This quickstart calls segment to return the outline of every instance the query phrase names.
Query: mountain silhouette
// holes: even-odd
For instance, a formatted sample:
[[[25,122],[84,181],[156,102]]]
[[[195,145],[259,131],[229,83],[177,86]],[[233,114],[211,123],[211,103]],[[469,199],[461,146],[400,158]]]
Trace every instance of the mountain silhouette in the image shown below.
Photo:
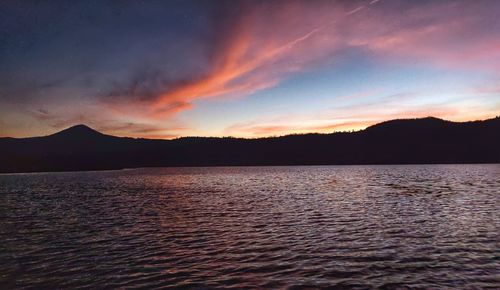
[[[72,138],[93,138],[97,136],[103,136],[105,135],[85,125],[81,124],[80,125],[76,125],[69,128],[63,130],[52,135],[51,136],[65,137]]]
[[[366,164],[411,164],[464,163],[500,163],[500,117],[482,121],[462,122],[452,122],[430,117],[419,119],[405,119],[386,121],[356,132],[342,132],[327,134],[310,134],[252,139],[235,138],[187,137],[171,140],[140,139],[105,135],[84,125],[78,125],[48,136],[27,138],[0,137],[0,172],[68,171],[81,170],[96,170],[164,166],[206,166],[293,165]]]

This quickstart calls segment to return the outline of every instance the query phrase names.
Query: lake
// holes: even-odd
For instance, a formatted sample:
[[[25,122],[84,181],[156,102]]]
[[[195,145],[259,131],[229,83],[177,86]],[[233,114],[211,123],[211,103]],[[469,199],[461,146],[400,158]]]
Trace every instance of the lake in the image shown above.
[[[0,175],[0,283],[3,289],[18,288],[195,288],[316,288],[331,287],[363,289],[377,287],[390,289],[405,286],[420,288],[500,288],[499,229],[500,165],[416,165],[412,166],[318,166],[274,167],[160,168],[94,172],[13,174]]]

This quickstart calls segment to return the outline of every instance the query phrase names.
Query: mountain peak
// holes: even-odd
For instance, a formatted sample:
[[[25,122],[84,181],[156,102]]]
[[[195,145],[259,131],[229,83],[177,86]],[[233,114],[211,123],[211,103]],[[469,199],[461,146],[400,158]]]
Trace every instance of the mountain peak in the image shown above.
[[[99,136],[103,136],[105,135],[93,129],[86,125],[82,124],[78,124],[63,130],[52,135],[53,136],[65,136],[78,138],[79,137],[90,137]]]
[[[68,128],[67,130],[88,130],[97,131],[84,124],[78,124]]]

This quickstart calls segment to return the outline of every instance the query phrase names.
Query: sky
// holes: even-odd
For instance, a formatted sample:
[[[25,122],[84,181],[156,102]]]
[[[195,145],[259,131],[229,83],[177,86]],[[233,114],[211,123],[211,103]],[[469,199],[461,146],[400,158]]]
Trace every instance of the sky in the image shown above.
[[[487,119],[500,115],[500,0],[413,1],[396,0],[262,1],[146,1],[32,1],[2,0],[0,4],[0,136],[22,137],[47,135],[77,124],[85,124],[104,133],[120,136],[170,139],[185,136],[230,136],[250,138],[312,132],[324,133],[362,129],[384,120],[433,116],[454,121]]]

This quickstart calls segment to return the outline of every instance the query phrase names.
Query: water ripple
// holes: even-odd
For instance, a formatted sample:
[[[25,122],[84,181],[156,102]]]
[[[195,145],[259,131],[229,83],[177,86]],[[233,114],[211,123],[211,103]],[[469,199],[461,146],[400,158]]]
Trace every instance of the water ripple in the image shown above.
[[[0,175],[0,285],[4,288],[34,289],[45,288],[185,288],[189,289],[274,288],[301,289],[313,288],[364,289],[368,288],[397,289],[404,287],[418,288],[500,288],[498,196],[500,192],[500,165],[455,165],[451,166],[352,166],[213,168],[168,168],[99,172],[22,174]]]

